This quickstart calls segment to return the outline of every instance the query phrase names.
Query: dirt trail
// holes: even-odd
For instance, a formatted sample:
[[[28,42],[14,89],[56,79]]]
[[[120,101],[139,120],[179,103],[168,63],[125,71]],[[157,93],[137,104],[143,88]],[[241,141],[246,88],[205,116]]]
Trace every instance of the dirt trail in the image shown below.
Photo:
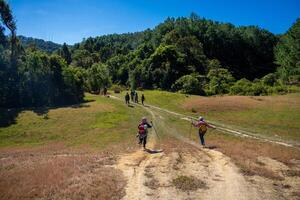
[[[123,155],[119,160],[116,168],[121,170],[127,179],[126,194],[125,199],[213,199],[222,199],[226,200],[239,199],[275,199],[267,193],[269,192],[262,192],[256,187],[246,180],[235,165],[231,162],[229,158],[217,151],[205,149],[199,149],[191,145],[189,148],[185,148],[180,151],[151,153],[140,150],[130,154]],[[180,176],[194,177],[192,178],[203,181],[205,185],[196,190],[184,191],[178,189],[173,185],[172,181]],[[156,139],[154,135],[150,133],[148,147],[153,150],[155,147]]]
[[[147,145],[150,151],[144,151],[141,149],[135,152],[121,156],[116,166],[117,169],[121,170],[127,179],[126,194],[125,199],[205,199],[222,199],[226,200],[239,199],[275,199],[260,190],[249,182],[245,180],[244,176],[240,173],[237,167],[223,154],[217,151],[207,149],[199,148],[200,146],[182,138],[177,138],[186,144],[186,148],[169,152],[164,152],[156,151],[158,139],[153,129],[149,134],[149,141]],[[185,191],[177,188],[173,183],[173,180],[181,176],[190,177],[195,180],[203,181],[203,185],[198,189]],[[152,115],[152,119],[164,127],[163,120],[155,111],[145,108]],[[194,183],[190,183],[192,187]]]

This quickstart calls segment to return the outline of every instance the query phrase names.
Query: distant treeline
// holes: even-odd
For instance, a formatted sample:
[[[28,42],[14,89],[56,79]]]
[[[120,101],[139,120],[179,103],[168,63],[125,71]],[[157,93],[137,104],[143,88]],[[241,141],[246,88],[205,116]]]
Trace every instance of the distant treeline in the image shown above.
[[[18,36],[19,39],[21,43],[24,48],[35,48],[39,50],[44,51],[48,53],[51,53],[61,48],[62,46],[63,45],[59,44],[49,41],[45,41],[41,39],[31,38],[33,37]]]
[[[7,9],[1,9],[2,23],[0,27],[0,106],[5,107],[15,106],[52,105],[79,102],[83,99],[83,91],[98,93],[105,87],[109,87],[113,84],[132,88],[159,89],[195,94],[208,95],[221,94],[262,95],[288,91],[287,85],[299,85],[300,69],[299,55],[300,49],[300,20],[298,19],[286,33],[279,36],[255,26],[237,27],[231,24],[217,22],[205,19],[193,14],[189,17],[169,18],[153,29],[148,29],[141,32],[122,34],[115,34],[86,39],[70,47],[64,43],[58,50],[51,51],[37,45],[22,46],[14,30],[10,25],[14,23],[14,18],[4,17],[9,15]],[[12,32],[8,37],[4,35],[5,27]],[[4,0],[0,0],[1,4],[9,7]]]

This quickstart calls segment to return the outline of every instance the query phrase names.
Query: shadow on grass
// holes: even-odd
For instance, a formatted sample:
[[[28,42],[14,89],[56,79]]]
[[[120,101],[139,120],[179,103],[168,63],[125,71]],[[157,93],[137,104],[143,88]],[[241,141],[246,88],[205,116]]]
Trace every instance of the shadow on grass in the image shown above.
[[[91,106],[85,103],[87,103],[95,101],[96,100],[86,100],[82,102],[77,104],[67,105],[60,105],[48,106],[34,107],[14,108],[0,108],[0,127],[7,127],[11,125],[16,123],[16,119],[21,112],[26,111],[32,111],[38,115],[38,116],[46,116],[46,117],[43,117],[46,119],[47,117],[47,112],[48,113],[50,109],[65,108],[72,108],[76,109],[80,108],[89,107]]]
[[[150,154],[162,153],[164,151],[162,150],[154,150],[146,148],[145,147],[145,151]]]

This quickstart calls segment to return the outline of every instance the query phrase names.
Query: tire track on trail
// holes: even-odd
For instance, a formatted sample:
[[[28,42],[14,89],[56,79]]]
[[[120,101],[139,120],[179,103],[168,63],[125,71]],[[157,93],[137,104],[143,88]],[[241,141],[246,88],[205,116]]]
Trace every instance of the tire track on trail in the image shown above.
[[[270,139],[258,134],[246,131],[237,129],[236,128],[234,129],[223,124],[213,121],[207,121],[210,123],[216,126],[218,130],[222,132],[240,137],[243,137],[250,138],[266,142],[273,143],[288,147],[291,147],[295,148],[300,149],[300,144],[295,141],[291,141],[287,142],[288,141],[282,141],[274,140]],[[182,114],[152,105],[146,104],[143,106],[139,104],[133,103],[135,105],[140,106],[144,108],[152,108],[178,117],[183,120],[189,121],[192,119],[196,120],[196,118],[195,117]],[[111,95],[112,98],[118,100],[122,101],[119,97],[113,96]]]
[[[165,133],[178,139],[178,145],[175,145],[173,150],[169,152],[157,151],[153,150],[157,147],[158,142],[158,138],[153,129],[149,133],[148,151],[137,150],[136,152],[121,155],[115,167],[122,171],[127,180],[127,184],[125,189],[126,195],[122,198],[126,200],[149,199],[204,199],[208,200],[219,199],[229,200],[236,199],[275,199],[272,192],[268,192],[272,189],[266,187],[262,190],[246,180],[244,176],[240,173],[238,168],[231,162],[230,158],[219,152],[214,150],[204,149],[197,144],[181,136],[175,129],[171,129],[165,122],[163,117],[150,108],[144,107],[145,110],[150,113],[157,126]],[[178,188],[173,184],[173,180],[179,177],[191,177],[196,180],[200,180],[204,183],[204,187],[197,188],[193,190],[189,190],[185,191]],[[178,148],[180,141],[184,144],[184,148]],[[169,133],[170,129],[172,133]]]

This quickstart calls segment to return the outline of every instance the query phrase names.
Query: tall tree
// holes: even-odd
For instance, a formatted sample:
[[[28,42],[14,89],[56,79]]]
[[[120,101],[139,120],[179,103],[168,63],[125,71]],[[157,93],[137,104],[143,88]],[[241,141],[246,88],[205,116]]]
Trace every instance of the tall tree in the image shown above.
[[[275,49],[275,56],[276,62],[279,66],[277,71],[278,71],[280,77],[283,81],[284,82],[289,83],[300,82],[300,19],[298,18],[294,24],[292,26],[287,32],[287,33],[282,36],[279,43],[278,44]]]
[[[65,59],[64,60],[68,63],[66,64],[70,64],[72,61],[71,54],[68,47],[66,43],[64,43],[60,52],[61,57]]]
[[[11,34],[11,64],[14,68],[16,64],[16,46],[17,42],[16,29],[16,24],[12,14],[12,12],[8,3],[4,0],[0,0],[0,8],[1,20],[4,25],[10,30]]]

